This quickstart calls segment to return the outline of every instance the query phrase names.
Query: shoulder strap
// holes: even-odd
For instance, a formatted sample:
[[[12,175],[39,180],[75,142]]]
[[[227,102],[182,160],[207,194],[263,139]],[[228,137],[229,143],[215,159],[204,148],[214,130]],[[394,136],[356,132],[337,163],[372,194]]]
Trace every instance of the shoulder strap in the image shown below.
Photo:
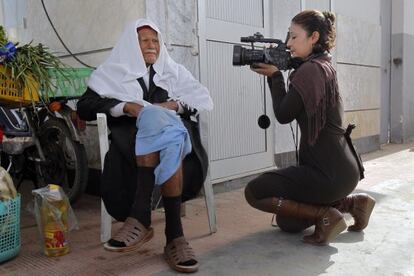
[[[365,171],[362,160],[355,147],[352,142],[351,135],[352,131],[356,126],[353,124],[349,124],[345,132],[345,138],[351,150],[351,151],[355,158],[357,162],[360,174],[360,179],[361,181],[364,177],[364,171]]]

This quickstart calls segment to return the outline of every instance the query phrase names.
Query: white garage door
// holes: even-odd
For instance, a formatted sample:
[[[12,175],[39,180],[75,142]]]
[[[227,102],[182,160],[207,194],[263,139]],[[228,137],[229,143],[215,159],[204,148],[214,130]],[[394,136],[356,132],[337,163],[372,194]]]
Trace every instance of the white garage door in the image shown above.
[[[216,182],[251,174],[273,167],[273,145],[272,126],[266,130],[259,128],[257,121],[258,117],[266,112],[271,117],[271,101],[264,78],[251,71],[248,66],[238,67],[232,67],[232,59],[233,45],[240,43],[240,36],[249,36],[256,32],[260,32],[266,35],[268,31],[267,20],[268,0],[200,0],[198,4],[199,16],[200,52],[200,64],[201,80],[209,89],[216,107],[208,116],[208,151],[211,164],[211,180]]]

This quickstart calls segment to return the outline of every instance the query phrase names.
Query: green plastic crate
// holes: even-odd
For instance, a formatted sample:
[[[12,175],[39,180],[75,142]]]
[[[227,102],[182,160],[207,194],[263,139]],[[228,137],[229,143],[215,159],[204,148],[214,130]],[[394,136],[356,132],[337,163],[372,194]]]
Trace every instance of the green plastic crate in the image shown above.
[[[58,71],[54,70],[50,70],[49,73],[53,81],[54,88],[48,93],[48,97],[70,97],[68,98],[76,97],[80,97],[86,90],[87,86],[87,82],[93,70],[89,68],[65,68]],[[42,92],[42,96],[44,96],[44,92]]]
[[[0,201],[0,263],[10,259],[17,255],[19,253],[21,244],[20,239],[20,204],[21,198],[19,194],[18,196],[12,199],[5,201]]]

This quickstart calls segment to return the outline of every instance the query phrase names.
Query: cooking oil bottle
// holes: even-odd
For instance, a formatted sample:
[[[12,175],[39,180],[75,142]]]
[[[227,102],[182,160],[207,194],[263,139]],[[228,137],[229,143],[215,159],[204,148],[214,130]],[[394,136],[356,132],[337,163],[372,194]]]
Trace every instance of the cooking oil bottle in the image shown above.
[[[61,256],[66,254],[70,251],[68,239],[68,212],[69,204],[61,195],[59,186],[51,183],[48,187],[49,191],[46,197],[47,201],[43,203],[41,209],[43,240],[44,238],[43,249],[46,256]]]

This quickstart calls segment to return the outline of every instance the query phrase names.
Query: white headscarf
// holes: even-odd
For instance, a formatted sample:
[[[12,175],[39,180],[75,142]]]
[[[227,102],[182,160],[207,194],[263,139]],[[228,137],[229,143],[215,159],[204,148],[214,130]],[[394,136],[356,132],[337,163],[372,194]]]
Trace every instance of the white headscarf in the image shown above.
[[[213,102],[206,87],[200,84],[185,67],[172,60],[167,51],[162,39],[161,33],[155,24],[151,21],[147,19],[139,19],[128,25],[115,46],[107,60],[94,71],[89,79],[88,86],[102,97],[113,98],[126,102],[135,102],[144,105],[148,104],[143,99],[143,91],[137,80],[147,73],[146,64],[139,45],[137,28],[144,26],[149,26],[158,33],[158,37],[160,45],[160,54],[153,67],[156,73],[153,79],[155,85],[162,88],[168,92],[168,96],[173,100],[177,100],[200,111],[213,109]]]

